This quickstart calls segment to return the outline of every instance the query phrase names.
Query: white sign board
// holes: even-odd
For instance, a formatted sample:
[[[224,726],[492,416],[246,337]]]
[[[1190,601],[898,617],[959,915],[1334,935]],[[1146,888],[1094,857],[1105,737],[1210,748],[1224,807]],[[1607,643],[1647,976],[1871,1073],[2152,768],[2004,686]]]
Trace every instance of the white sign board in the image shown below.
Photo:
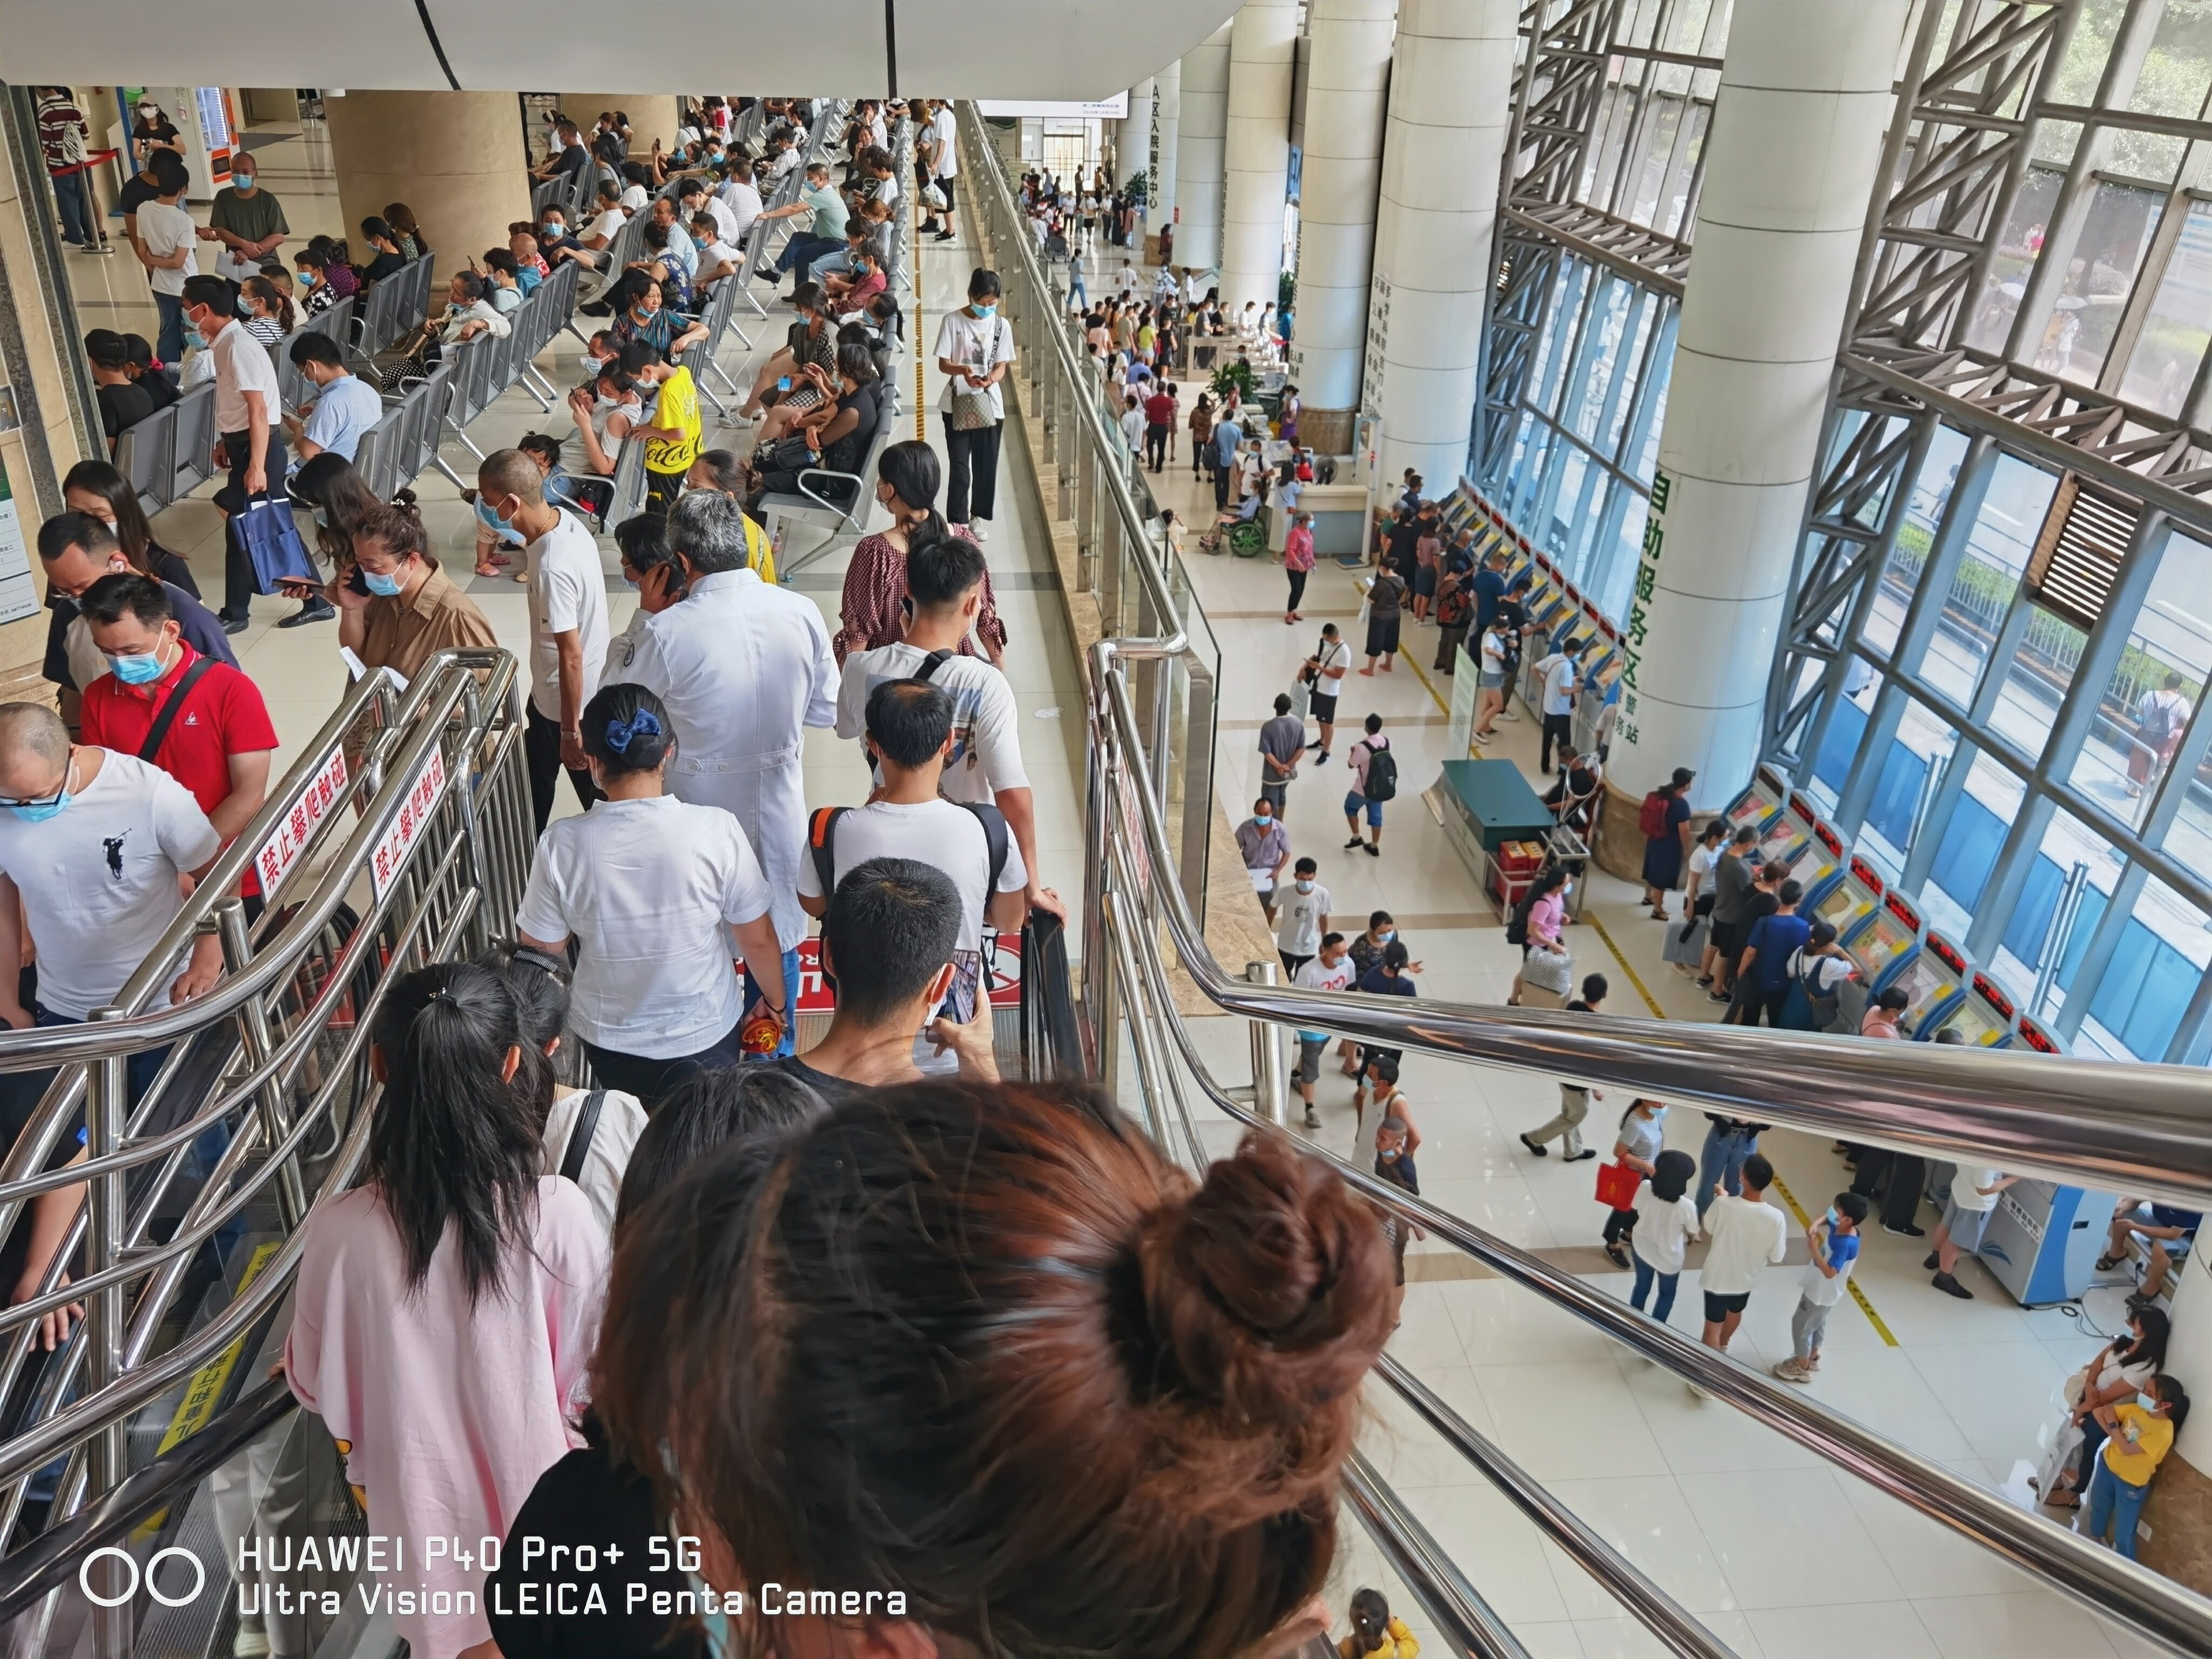
[[[344,755],[340,750],[332,753],[255,855],[253,867],[264,893],[272,895],[307,847],[318,825],[335,805],[344,799],[349,777]]]
[[[1082,119],[1126,119],[1128,112],[1128,92],[1125,90],[1108,99],[1092,101],[1049,101],[977,100],[976,108],[986,118],[997,118]]]
[[[3,465],[0,465],[0,623],[14,622],[39,614],[42,605],[31,573],[29,556],[18,511]]]
[[[380,903],[404,864],[406,855],[432,817],[447,777],[442,751],[434,748],[407,790],[397,815],[371,854],[371,873],[375,896]]]

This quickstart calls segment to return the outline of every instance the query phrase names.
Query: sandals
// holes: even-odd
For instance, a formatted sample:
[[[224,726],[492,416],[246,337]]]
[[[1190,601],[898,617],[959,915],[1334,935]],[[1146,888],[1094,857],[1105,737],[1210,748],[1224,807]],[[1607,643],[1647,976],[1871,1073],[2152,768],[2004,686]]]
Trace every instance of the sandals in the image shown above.
[[[2124,1258],[2119,1256],[2100,1255],[2094,1263],[2094,1270],[2100,1272],[2111,1272],[2121,1266]]]

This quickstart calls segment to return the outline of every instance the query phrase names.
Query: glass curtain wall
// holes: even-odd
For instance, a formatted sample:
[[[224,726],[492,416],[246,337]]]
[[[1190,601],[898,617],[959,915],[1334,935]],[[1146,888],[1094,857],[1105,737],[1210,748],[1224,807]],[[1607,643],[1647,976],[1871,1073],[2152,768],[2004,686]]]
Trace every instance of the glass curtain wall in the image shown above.
[[[2085,1054],[2202,1062],[2205,1058],[2212,905],[2212,723],[2196,718],[2212,672],[2212,536],[2149,514],[2139,520],[2106,597],[2091,615],[2040,603],[2031,563],[2063,479],[2057,467],[2008,448],[2002,431],[1981,435],[1936,424],[1841,676],[1806,729],[1821,733],[1797,780],[1978,963]],[[2117,397],[2137,413],[2203,428],[2212,417],[2212,0],[2082,0],[2060,72],[2035,118],[2030,161],[1997,226],[1981,288],[1961,319],[1962,343],[1976,354]],[[1548,500],[1520,469],[1547,471],[1559,403],[1547,405],[1503,479],[1519,500]],[[1863,416],[1837,421],[1832,453],[1841,456]]]
[[[1556,255],[1531,366],[1510,415],[1510,435],[1488,456],[1479,453],[1484,411],[1479,410],[1468,475],[1606,613],[1624,616],[1649,506],[1680,304],[1674,284],[1653,282],[1631,266],[1603,264],[1563,247]],[[1620,7],[1573,199],[1612,218],[1683,244],[1692,240],[1705,140],[1711,123],[1730,0],[1628,0]]]

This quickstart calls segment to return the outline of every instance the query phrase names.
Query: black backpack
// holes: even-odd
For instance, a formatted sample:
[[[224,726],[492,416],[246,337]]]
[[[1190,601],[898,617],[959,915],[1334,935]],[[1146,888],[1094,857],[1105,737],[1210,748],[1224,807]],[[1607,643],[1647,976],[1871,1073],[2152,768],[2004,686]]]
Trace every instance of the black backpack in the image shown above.
[[[1384,803],[1395,798],[1397,786],[1397,770],[1394,756],[1388,747],[1377,747],[1371,741],[1368,743],[1370,759],[1361,794],[1367,799]]]
[[[843,815],[856,809],[843,806],[818,808],[811,816],[807,842],[823,896],[833,894],[836,884],[836,862],[834,846],[836,823]],[[986,907],[999,890],[999,883],[1010,853],[1010,830],[1002,811],[993,804],[972,802],[955,802],[974,815],[985,830],[988,851],[988,875],[985,900]]]

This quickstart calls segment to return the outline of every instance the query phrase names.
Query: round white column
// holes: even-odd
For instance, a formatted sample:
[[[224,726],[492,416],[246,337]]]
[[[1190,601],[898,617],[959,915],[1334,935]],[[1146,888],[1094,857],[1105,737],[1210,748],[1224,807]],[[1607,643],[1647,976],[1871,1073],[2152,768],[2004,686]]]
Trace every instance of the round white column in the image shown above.
[[[1856,252],[1878,168],[1908,0],[1866,0],[1845,8],[1820,0],[1741,0],[1731,18],[1658,457],[1663,484],[1656,489],[1626,639],[1628,659],[1611,764],[1614,788],[1635,800],[1682,766],[1696,770],[1698,804],[1724,804],[1749,780],[1759,752],[1767,685]]]
[[[1494,269],[1498,184],[1510,121],[1519,9],[1516,0],[1401,0],[1394,51],[1361,402],[1382,418],[1381,477],[1395,482],[1409,465],[1421,473],[1432,496],[1445,494],[1464,472],[1477,387],[1484,284]],[[1308,324],[1302,291],[1294,331],[1303,337]]]
[[[1219,265],[1222,257],[1222,219],[1225,183],[1224,153],[1232,19],[1183,58],[1180,97],[1176,199],[1180,214],[1176,249],[1178,263],[1204,272]]]
[[[1287,189],[1289,112],[1298,17],[1297,0],[1246,0],[1234,19],[1231,46],[1221,283],[1223,305],[1232,321],[1249,301],[1265,307],[1278,298]]]
[[[1111,182],[1117,190],[1129,182],[1131,177],[1148,166],[1150,155],[1153,81],[1149,77],[1129,88],[1127,116],[1115,125],[1115,175]]]
[[[1179,59],[1155,75],[1152,111],[1152,162],[1155,198],[1147,212],[1148,228],[1156,235],[1175,221],[1182,63]]]
[[[1308,20],[1309,52],[1291,379],[1298,385],[1304,409],[1301,430],[1319,453],[1342,453],[1350,448],[1351,419],[1360,402],[1393,40],[1398,0],[1313,0]]]

